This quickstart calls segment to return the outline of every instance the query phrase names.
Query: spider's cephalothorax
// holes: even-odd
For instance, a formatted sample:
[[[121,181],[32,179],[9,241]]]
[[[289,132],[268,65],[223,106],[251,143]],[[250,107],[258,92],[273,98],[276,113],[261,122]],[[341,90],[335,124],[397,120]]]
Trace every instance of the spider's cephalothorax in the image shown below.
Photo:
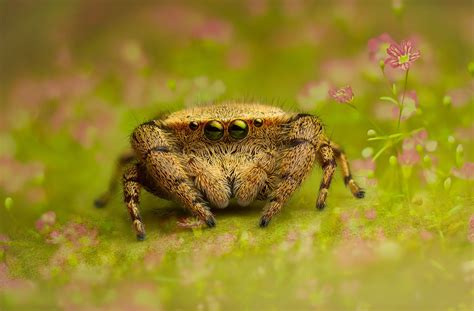
[[[288,113],[279,108],[252,103],[243,104],[225,103],[218,105],[186,109],[142,124],[135,129],[131,136],[132,152],[120,158],[117,172],[123,172],[124,199],[130,214],[138,239],[142,240],[146,236],[138,206],[141,187],[162,198],[174,200],[197,216],[210,227],[215,226],[215,219],[209,207],[225,208],[231,198],[236,198],[239,205],[247,205],[256,200],[267,200],[260,221],[260,227],[266,227],[273,216],[279,212],[285,203],[309,173],[315,161],[323,168],[323,175],[316,204],[317,209],[324,209],[329,187],[338,161],[342,169],[345,183],[356,198],[364,198],[364,192],[352,179],[347,159],[341,149],[325,136],[322,125],[317,117],[307,114]],[[112,180],[108,191],[95,202],[97,206],[105,206],[116,183]]]

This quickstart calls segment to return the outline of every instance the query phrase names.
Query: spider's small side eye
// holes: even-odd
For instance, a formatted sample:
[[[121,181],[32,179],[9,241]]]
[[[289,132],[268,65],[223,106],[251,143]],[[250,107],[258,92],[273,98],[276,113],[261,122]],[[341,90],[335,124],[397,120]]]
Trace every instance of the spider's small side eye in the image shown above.
[[[189,124],[189,128],[194,131],[195,130],[197,130],[199,126],[199,123],[195,121],[191,121]]]
[[[255,118],[253,122],[256,127],[260,127],[262,126],[264,121],[262,120],[264,119],[257,118],[256,120]]]
[[[204,133],[206,137],[210,140],[219,140],[224,134],[224,127],[222,123],[216,120],[212,120],[208,122],[207,123],[204,128]]]

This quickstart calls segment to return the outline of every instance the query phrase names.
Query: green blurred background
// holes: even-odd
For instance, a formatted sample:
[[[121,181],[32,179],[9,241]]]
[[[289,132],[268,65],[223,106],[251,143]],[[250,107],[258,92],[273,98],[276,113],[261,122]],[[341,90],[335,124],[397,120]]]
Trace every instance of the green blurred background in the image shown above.
[[[130,310],[183,309],[214,310],[472,310],[474,283],[473,136],[474,11],[472,1],[300,1],[296,0],[192,1],[118,1],[0,0],[0,261],[0,309]],[[149,238],[143,243],[136,242],[119,192],[108,207],[99,211],[91,206],[95,197],[106,188],[118,155],[128,148],[128,137],[135,126],[159,113],[223,100],[258,101],[321,116],[329,136],[344,147],[353,166],[353,175],[367,190],[366,200],[354,200],[337,174],[324,212],[316,212],[314,206],[321,173],[317,168],[266,230],[257,228],[262,202],[246,208],[235,206],[216,211],[216,229],[184,228],[192,219],[174,203],[143,194],[142,211]],[[394,105],[379,98],[390,95],[399,100],[404,89],[404,72],[386,67],[384,76],[367,43],[385,32],[396,41],[412,40],[422,56],[410,68],[407,87],[411,109],[398,130]],[[352,86],[357,111],[328,97],[329,87]],[[383,140],[368,141],[374,123],[381,128],[375,135],[403,135],[373,161],[374,155],[385,145]]]

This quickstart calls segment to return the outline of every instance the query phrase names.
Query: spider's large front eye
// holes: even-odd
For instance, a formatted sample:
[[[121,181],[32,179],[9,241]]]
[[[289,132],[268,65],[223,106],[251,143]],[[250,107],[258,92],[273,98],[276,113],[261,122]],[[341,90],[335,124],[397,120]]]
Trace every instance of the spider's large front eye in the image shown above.
[[[246,122],[242,120],[235,120],[230,123],[229,128],[229,133],[232,138],[237,139],[242,139],[246,137],[249,131],[248,126]]]
[[[208,122],[205,126],[204,131],[206,137],[210,140],[219,140],[224,134],[224,127],[222,123],[216,120],[213,120]]]

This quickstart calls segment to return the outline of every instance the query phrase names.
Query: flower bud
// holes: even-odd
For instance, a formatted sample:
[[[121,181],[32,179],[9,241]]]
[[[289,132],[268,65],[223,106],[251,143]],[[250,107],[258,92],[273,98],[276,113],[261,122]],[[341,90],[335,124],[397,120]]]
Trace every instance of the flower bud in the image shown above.
[[[454,137],[450,135],[448,138],[448,143],[453,144],[454,144],[455,140],[455,138]]]
[[[474,61],[473,61],[469,63],[468,66],[468,72],[472,75],[470,76],[474,77]]]
[[[452,100],[450,96],[446,95],[443,98],[442,103],[443,101],[443,105],[448,106],[452,104]]]
[[[13,204],[13,199],[11,197],[7,197],[4,202],[5,209],[8,211],[12,208]]]
[[[366,159],[371,157],[373,154],[373,150],[374,152],[373,148],[369,147],[367,147],[363,149],[361,153],[362,157]]]
[[[426,155],[423,157],[423,161],[426,165],[430,166],[432,164],[432,160],[431,159],[428,155]]]
[[[375,130],[371,129],[369,129],[367,133],[367,136],[372,137],[372,136],[376,136],[376,134],[377,134]]]
[[[389,159],[389,163],[392,167],[393,166],[397,165],[398,161],[396,157],[397,156],[392,155],[392,157],[391,155]]]
[[[446,178],[443,184],[445,190],[448,191],[451,187],[452,181],[450,177]]]

